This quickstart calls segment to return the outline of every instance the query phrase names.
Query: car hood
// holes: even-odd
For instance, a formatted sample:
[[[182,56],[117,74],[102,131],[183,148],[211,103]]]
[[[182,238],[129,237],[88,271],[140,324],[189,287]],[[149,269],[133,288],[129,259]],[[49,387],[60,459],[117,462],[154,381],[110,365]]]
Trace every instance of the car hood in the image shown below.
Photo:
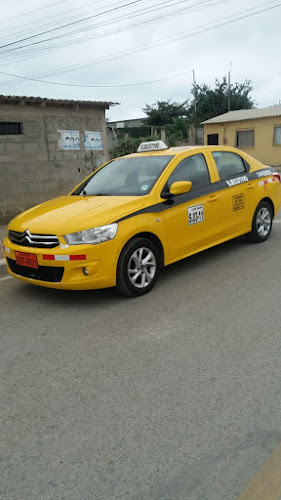
[[[69,195],[61,197],[45,202],[26,211],[14,218],[9,225],[9,229],[22,232],[28,229],[31,233],[44,234],[52,234],[61,235],[79,231],[111,223],[143,207],[145,203],[144,197],[128,196],[98,196],[86,197]]]

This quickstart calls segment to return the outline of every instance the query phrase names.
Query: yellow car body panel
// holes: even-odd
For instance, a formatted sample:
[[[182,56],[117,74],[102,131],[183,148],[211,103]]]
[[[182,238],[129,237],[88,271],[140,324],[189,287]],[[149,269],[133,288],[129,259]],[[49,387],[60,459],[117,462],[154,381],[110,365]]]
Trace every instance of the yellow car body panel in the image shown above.
[[[184,148],[173,148],[162,151],[151,151],[129,155],[125,158],[164,156],[168,157],[169,162],[149,193],[142,196],[88,196],[74,195],[76,188],[68,195],[59,197],[27,210],[13,219],[8,226],[8,231],[23,233],[27,230],[34,235],[56,235],[60,243],[54,248],[43,248],[31,247],[13,243],[8,235],[4,241],[4,255],[10,262],[15,263],[15,251],[36,255],[39,268],[63,269],[62,279],[57,282],[48,281],[18,274],[8,264],[8,270],[11,275],[23,281],[46,287],[65,289],[95,289],[115,286],[118,261],[123,248],[134,237],[141,234],[151,235],[160,242],[163,250],[163,264],[167,265],[222,242],[250,232],[255,211],[260,201],[267,198],[272,204],[276,216],[281,204],[281,185],[271,168],[267,167],[238,149],[219,146],[195,146]],[[163,191],[171,175],[184,159],[198,154],[203,155],[208,168],[210,182],[205,190],[192,191],[177,201],[177,196],[172,201],[163,197]],[[111,240],[96,244],[85,244],[71,245],[66,242],[64,235],[110,224],[118,221],[118,229],[115,237]],[[222,181],[213,155],[222,152],[237,153],[249,166],[248,170],[230,180]],[[83,259],[71,260],[82,255]],[[86,267],[88,275],[83,274]]]

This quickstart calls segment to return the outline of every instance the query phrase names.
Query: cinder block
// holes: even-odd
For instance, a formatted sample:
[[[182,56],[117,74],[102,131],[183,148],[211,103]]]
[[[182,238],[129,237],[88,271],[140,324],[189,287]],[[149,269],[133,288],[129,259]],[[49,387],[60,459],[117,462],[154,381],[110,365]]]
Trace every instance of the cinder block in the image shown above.
[[[48,148],[49,153],[53,153],[59,151],[58,142],[49,142],[47,146],[47,150]]]
[[[6,143],[0,143],[0,155],[6,155],[7,153],[7,148]]]

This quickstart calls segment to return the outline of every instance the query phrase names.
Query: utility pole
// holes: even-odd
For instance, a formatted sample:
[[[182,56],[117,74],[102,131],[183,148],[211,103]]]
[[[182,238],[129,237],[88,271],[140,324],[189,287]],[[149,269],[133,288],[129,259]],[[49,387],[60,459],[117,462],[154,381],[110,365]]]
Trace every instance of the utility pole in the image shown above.
[[[230,67],[228,73],[228,113],[231,109],[231,73],[232,61],[230,61]]]
[[[195,145],[197,145],[197,92],[196,85],[195,72],[193,69],[193,76],[194,94],[194,120],[195,138]]]

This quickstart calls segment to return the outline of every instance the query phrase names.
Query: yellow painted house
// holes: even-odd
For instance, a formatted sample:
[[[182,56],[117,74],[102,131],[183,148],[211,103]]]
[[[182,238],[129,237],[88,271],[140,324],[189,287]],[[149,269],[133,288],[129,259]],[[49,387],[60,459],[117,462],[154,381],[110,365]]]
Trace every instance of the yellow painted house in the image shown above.
[[[207,145],[224,145],[236,147],[246,152],[263,163],[272,166],[281,166],[281,105],[276,105],[271,107],[256,109],[251,109],[232,111],[215,117],[203,122],[204,126],[204,143]]]

